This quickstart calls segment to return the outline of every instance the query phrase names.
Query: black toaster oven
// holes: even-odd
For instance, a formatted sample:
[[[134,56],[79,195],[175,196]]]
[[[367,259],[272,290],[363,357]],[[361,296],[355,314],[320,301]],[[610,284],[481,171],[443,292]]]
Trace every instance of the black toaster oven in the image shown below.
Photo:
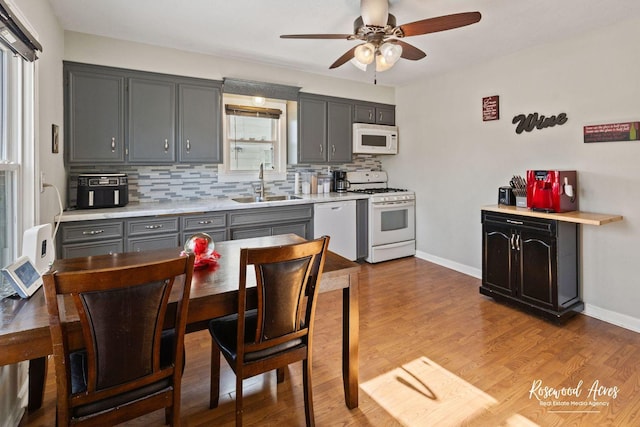
[[[93,174],[82,174],[78,176],[77,191],[77,208],[81,209],[90,208],[97,208],[120,207],[125,206],[128,202],[128,178],[126,174],[116,173],[97,173]]]

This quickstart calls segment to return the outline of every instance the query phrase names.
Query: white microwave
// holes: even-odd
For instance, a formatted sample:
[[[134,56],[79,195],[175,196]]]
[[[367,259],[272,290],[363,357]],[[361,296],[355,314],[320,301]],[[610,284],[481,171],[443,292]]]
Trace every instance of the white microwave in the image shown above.
[[[380,125],[361,123],[353,123],[353,153],[372,154],[397,154],[398,148],[398,130],[396,126]]]

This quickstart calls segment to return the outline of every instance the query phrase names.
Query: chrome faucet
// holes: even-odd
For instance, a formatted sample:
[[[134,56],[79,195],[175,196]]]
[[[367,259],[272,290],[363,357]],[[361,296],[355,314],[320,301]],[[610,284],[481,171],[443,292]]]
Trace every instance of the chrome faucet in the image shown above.
[[[260,200],[264,199],[265,195],[264,174],[264,163],[261,163],[259,169],[259,175],[258,177],[260,181],[260,185],[258,189],[257,188],[256,193],[259,193]]]

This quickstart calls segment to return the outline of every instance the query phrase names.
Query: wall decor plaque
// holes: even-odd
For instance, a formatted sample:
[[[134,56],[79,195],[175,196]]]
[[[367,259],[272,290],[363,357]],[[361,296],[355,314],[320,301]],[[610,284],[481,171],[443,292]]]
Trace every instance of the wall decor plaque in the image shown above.
[[[483,121],[490,121],[499,119],[499,95],[492,96],[483,98],[482,103],[482,113]]]
[[[584,143],[608,142],[619,141],[636,141],[640,140],[640,122],[627,122],[625,123],[605,124],[584,126]]]
[[[548,127],[552,127],[565,124],[568,120],[566,113],[561,113],[556,116],[555,115],[547,117],[536,112],[527,115],[521,114],[518,115],[513,118],[512,123],[517,125],[515,130],[517,134],[521,134],[524,131],[530,132],[535,129],[543,129]]]

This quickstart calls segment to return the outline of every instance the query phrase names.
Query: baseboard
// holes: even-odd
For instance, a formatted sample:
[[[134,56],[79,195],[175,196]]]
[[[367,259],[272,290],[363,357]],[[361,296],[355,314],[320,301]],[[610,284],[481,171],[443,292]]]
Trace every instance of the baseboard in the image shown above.
[[[442,266],[465,274],[476,278],[481,279],[482,277],[482,270],[475,268],[443,258],[420,251],[416,251],[416,257]]]
[[[594,305],[585,303],[585,308],[583,314],[621,327],[636,332],[640,332],[640,319],[630,316],[605,309],[599,307]]]
[[[582,314],[595,318],[620,327],[636,332],[640,332],[640,318],[630,316],[601,308],[592,304],[585,303],[585,308]],[[416,251],[416,257],[442,266],[479,279],[483,278],[481,269],[475,268],[427,253],[420,251]]]

